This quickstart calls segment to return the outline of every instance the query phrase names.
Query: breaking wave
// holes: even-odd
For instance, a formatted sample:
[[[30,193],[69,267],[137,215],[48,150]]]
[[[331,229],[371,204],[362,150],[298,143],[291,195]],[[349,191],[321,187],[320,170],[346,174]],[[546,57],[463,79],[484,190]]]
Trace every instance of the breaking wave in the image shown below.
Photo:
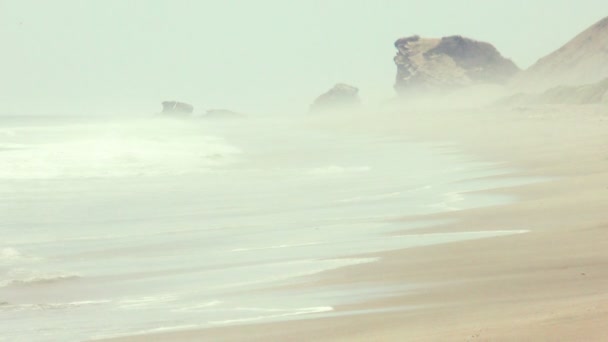
[[[22,259],[23,257],[19,251],[15,249],[10,247],[5,247],[7,248],[0,248],[0,262],[3,262],[17,260]]]
[[[61,273],[46,273],[38,274],[34,272],[21,270],[14,270],[9,273],[9,279],[0,281],[0,288],[7,287],[33,286],[53,284],[56,283],[80,279],[81,277],[75,274]]]
[[[251,322],[277,319],[292,316],[330,312],[334,310],[334,308],[330,306],[324,306],[322,307],[312,307],[292,309],[255,308],[238,308],[234,311],[261,313],[259,316],[218,321],[212,321],[208,324],[215,325],[226,325],[230,324]]]
[[[207,170],[211,167],[234,161],[240,150],[214,137],[158,139],[112,137],[33,145],[7,148],[0,152],[0,179],[35,179],[113,177],[166,175],[196,173]]]
[[[13,304],[6,302],[0,302],[0,311],[17,311],[36,310],[38,311],[53,310],[70,309],[85,306],[106,304],[112,302],[109,300],[90,300],[86,301],[79,301],[63,303],[37,303],[17,304]]]

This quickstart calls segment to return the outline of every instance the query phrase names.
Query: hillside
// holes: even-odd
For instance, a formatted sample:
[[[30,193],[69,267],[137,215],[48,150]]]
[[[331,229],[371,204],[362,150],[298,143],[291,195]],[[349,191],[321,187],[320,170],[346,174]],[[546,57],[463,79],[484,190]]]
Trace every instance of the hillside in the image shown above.
[[[512,83],[514,87],[526,90],[544,90],[558,86],[573,86],[594,83],[608,77],[608,16],[578,35],[556,51],[542,58],[529,68],[515,77]]]

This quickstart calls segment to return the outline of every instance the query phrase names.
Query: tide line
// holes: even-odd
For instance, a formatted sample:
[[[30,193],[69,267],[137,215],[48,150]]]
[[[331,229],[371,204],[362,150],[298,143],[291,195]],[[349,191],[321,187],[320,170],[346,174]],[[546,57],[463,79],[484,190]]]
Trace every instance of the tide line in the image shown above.
[[[207,322],[212,325],[224,325],[228,324],[250,322],[276,318],[309,314],[321,313],[333,311],[335,309],[329,306],[324,306],[322,307],[303,308],[294,310],[279,309],[265,308],[238,308],[235,310],[242,311],[249,311],[272,312],[285,312],[287,313],[271,315],[251,317],[246,318],[218,321]]]

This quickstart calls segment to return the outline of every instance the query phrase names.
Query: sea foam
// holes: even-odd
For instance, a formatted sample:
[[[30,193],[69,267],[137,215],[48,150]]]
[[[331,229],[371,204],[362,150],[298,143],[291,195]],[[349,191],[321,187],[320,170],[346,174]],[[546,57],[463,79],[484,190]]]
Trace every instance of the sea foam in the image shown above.
[[[178,139],[171,141],[157,141],[149,139],[112,137],[36,145],[32,145],[27,148],[8,149],[0,153],[0,179],[40,179],[145,176],[197,173],[204,171],[213,166],[231,162],[240,153],[239,149],[214,138]]]
[[[54,273],[37,272],[20,269],[13,269],[8,274],[8,279],[0,281],[0,288],[7,287],[12,287],[44,285],[73,280],[82,278],[78,274],[62,273],[58,272]]]

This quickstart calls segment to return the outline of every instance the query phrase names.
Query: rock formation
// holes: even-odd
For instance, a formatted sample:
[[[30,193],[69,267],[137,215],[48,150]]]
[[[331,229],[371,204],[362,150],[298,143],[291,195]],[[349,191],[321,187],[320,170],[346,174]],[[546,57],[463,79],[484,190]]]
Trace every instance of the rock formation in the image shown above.
[[[394,59],[397,69],[395,88],[399,94],[422,91],[443,92],[470,85],[488,83],[504,83],[519,71],[518,67],[510,60],[503,57],[492,44],[473,40],[460,36],[450,36],[439,39],[435,38],[421,38],[417,35],[396,40],[395,45],[398,51]]]
[[[174,101],[165,101],[161,103],[163,108],[162,112],[163,114],[174,115],[179,115],[183,116],[187,115],[191,115],[194,109],[192,105],[186,103]]]
[[[343,110],[355,108],[360,105],[360,99],[358,94],[359,90],[358,88],[345,84],[336,84],[333,88],[318,97],[311,106],[311,111]]]
[[[594,83],[608,77],[608,16],[578,35],[556,51],[540,59],[536,63],[513,80],[513,86],[519,89],[535,90],[540,91],[559,86],[570,86]]]

